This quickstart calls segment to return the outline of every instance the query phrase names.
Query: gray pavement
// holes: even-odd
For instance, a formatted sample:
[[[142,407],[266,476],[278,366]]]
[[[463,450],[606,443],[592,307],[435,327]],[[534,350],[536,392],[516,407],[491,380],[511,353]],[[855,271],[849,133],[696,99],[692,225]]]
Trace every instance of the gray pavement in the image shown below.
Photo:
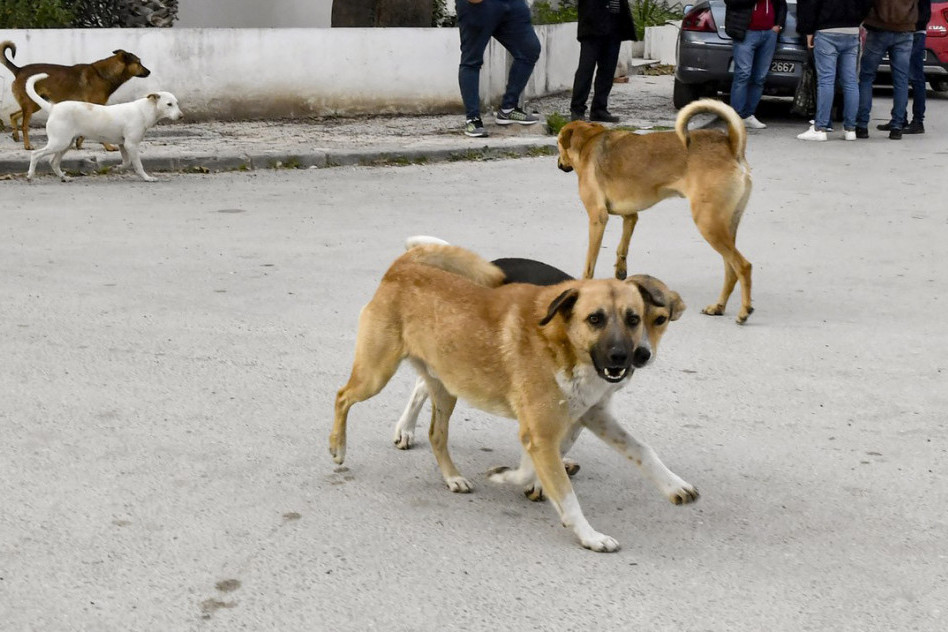
[[[162,122],[148,133],[142,145],[143,164],[148,171],[224,170],[273,168],[279,166],[320,167],[364,164],[430,162],[529,155],[555,147],[555,138],[546,131],[545,115],[555,112],[569,114],[568,94],[560,93],[529,102],[524,106],[541,114],[541,122],[532,126],[498,126],[484,113],[490,136],[480,140],[462,135],[463,114],[428,116],[386,116],[292,120],[188,123],[186,119],[178,122]],[[673,126],[676,112],[670,103],[671,76],[635,75],[628,82],[615,84],[611,101],[612,110],[623,118],[622,124],[636,127]],[[65,169],[93,174],[103,166],[120,164],[120,157],[88,142],[83,150],[66,153]],[[8,128],[0,138],[0,175],[24,173],[29,163],[29,152],[13,141]],[[35,147],[45,145],[45,131],[39,126],[30,132]],[[38,172],[49,172],[48,165],[40,165]],[[182,110],[187,114],[187,103],[181,103]]]
[[[586,217],[577,198],[575,174],[560,173],[552,157],[421,165],[163,175],[156,184],[126,174],[81,178],[64,185],[52,176],[0,184],[0,631],[403,631],[640,630],[678,632],[943,632],[948,626],[948,423],[948,334],[943,317],[948,286],[948,212],[937,196],[938,175],[948,171],[948,100],[932,98],[925,136],[892,142],[875,133],[868,141],[807,144],[793,138],[804,126],[764,115],[771,128],[751,135],[747,152],[755,184],[737,243],[754,265],[755,312],[745,327],[733,324],[734,304],[722,319],[699,314],[720,288],[721,261],[694,229],[685,200],[668,200],[643,214],[631,244],[630,270],[655,274],[681,293],[690,308],[667,332],[654,365],[638,372],[614,402],[621,423],[703,494],[694,506],[671,506],[633,467],[592,436],[582,436],[570,455],[583,465],[573,484],[588,520],[624,547],[611,555],[584,551],[548,505],[529,503],[519,489],[488,484],[486,469],[519,459],[515,424],[458,404],[450,431],[453,459],[477,487],[471,495],[450,494],[442,482],[421,426],[414,450],[394,450],[390,434],[414,380],[407,365],[381,394],[351,410],[346,466],[335,467],[326,449],[335,392],[349,375],[357,316],[408,234],[432,233],[491,257],[528,255],[576,273],[586,250]],[[608,227],[597,272],[608,275],[620,230],[615,220]],[[889,104],[883,94],[877,104],[879,121]]]

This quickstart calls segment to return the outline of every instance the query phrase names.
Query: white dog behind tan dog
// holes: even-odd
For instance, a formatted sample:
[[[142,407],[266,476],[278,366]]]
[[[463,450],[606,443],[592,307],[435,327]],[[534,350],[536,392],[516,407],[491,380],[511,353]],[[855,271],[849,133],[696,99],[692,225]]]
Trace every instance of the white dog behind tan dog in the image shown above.
[[[175,96],[167,92],[157,92],[131,102],[113,105],[101,105],[77,101],[63,101],[55,104],[45,100],[35,90],[35,83],[47,77],[46,73],[39,73],[26,80],[26,91],[48,116],[46,127],[48,141],[45,147],[32,152],[27,178],[31,180],[35,174],[36,163],[41,159],[50,156],[50,164],[54,172],[64,182],[70,180],[62,171],[60,164],[64,155],[76,138],[80,137],[105,143],[113,143],[119,146],[123,160],[121,168],[125,169],[131,165],[139,176],[146,181],[157,180],[145,172],[141,162],[139,147],[146,131],[162,119],[177,120],[183,116]]]

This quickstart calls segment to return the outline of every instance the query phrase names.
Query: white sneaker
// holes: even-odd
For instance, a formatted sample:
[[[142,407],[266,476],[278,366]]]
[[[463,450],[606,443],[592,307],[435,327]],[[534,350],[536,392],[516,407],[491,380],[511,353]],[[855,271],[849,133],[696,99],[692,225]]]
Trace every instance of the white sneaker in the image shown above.
[[[796,136],[798,139],[808,141],[827,141],[827,135],[825,131],[820,130],[818,131],[811,125],[807,131]]]
[[[747,129],[764,129],[768,126],[759,121],[753,114],[743,119],[743,120]]]
[[[847,141],[855,141],[857,138],[855,130],[844,130],[844,140]]]

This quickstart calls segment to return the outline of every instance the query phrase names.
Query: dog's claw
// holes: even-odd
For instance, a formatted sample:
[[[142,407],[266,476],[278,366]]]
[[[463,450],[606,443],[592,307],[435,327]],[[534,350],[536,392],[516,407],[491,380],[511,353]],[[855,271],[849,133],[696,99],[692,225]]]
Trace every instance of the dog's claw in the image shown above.
[[[393,440],[395,447],[401,450],[409,450],[413,444],[413,432],[399,431],[396,435]]]
[[[445,481],[450,490],[455,493],[470,493],[474,487],[466,478],[459,476],[450,478]]]
[[[564,467],[566,472],[569,477],[573,477],[581,468],[580,464],[574,461],[567,459],[563,459]]]
[[[687,487],[683,487],[673,492],[669,495],[669,499],[673,504],[678,505],[689,504],[697,501],[700,495],[697,489],[688,485]]]

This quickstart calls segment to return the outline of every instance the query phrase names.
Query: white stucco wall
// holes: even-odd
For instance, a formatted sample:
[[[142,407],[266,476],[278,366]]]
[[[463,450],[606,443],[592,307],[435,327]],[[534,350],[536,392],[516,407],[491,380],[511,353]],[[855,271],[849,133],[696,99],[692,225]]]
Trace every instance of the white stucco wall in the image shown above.
[[[11,40],[19,47],[15,62],[19,67],[34,62],[72,64],[108,57],[118,47],[137,53],[152,73],[148,78],[130,80],[114,94],[111,103],[130,100],[159,89],[174,92],[190,118],[245,118],[370,113],[462,112],[457,80],[459,41],[457,28],[282,29],[172,28],[144,29],[0,30],[0,41]],[[525,92],[526,98],[566,90],[571,87],[579,50],[575,23],[535,27],[543,45],[540,59]],[[504,89],[509,61],[505,50],[493,41],[485,56],[481,85],[482,100],[487,106],[496,105]],[[4,68],[0,70],[0,114],[8,125],[10,112],[18,108],[10,93],[11,74]],[[622,48],[619,73],[624,72],[633,57],[630,42]]]

